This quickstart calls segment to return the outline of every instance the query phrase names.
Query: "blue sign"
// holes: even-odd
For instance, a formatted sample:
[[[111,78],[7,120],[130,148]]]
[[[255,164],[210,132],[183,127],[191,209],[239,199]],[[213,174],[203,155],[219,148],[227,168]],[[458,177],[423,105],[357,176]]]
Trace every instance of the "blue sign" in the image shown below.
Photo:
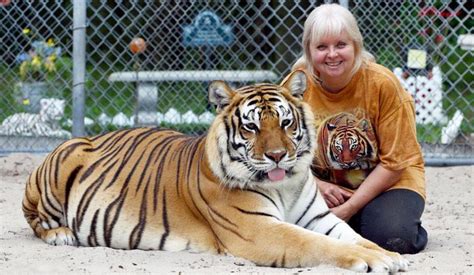
[[[184,26],[183,31],[183,42],[184,46],[212,46],[229,45],[233,42],[234,38],[232,32],[232,28],[228,25],[223,25],[221,18],[211,11],[203,11],[198,14],[194,20],[191,25]]]

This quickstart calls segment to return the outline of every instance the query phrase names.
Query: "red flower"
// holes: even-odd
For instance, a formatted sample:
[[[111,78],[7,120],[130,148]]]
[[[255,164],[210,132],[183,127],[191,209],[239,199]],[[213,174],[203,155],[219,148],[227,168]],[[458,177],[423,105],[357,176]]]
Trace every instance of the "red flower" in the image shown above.
[[[448,18],[455,17],[460,15],[460,11],[452,12],[448,10],[443,10],[442,12],[441,10],[440,16],[444,18]]]
[[[422,37],[427,37],[431,35],[433,32],[433,28],[432,30],[429,26],[428,28],[425,28],[420,31],[419,30],[419,35],[424,36]]]
[[[419,14],[420,17],[429,16],[439,16],[445,18],[449,18],[458,16],[462,13],[459,11],[451,11],[446,9],[441,11],[437,9],[438,8],[432,6],[428,6],[428,7],[421,8]]]
[[[419,33],[421,36],[426,37],[428,36],[428,32],[427,29],[422,29]]]
[[[4,7],[8,6],[11,2],[11,0],[0,0],[0,6]]]
[[[434,39],[435,43],[438,44],[442,43],[444,40],[444,36],[440,34],[437,34]]]
[[[420,10],[419,16],[430,16],[437,15],[439,12],[435,7],[431,6],[427,7],[425,7]]]

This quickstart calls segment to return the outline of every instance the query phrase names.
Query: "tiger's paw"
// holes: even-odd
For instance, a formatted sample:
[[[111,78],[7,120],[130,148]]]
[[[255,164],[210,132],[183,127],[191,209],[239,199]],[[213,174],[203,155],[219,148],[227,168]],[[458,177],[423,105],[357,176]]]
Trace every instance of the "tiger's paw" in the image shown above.
[[[369,249],[360,246],[356,246],[348,249],[346,248],[343,253],[338,260],[338,265],[344,268],[349,269],[356,272],[377,272],[390,273],[395,272],[404,271],[402,264],[396,260],[380,251]]]
[[[398,253],[389,251],[385,249],[370,241],[364,239],[360,241],[359,240],[358,244],[368,249],[370,249],[378,251],[391,258],[392,260],[395,264],[395,268],[399,271],[408,271],[409,261],[404,258],[403,256]]]
[[[42,234],[41,238],[47,243],[51,245],[59,246],[60,245],[72,245],[72,246],[76,245],[76,240],[73,233],[69,228],[65,227],[60,227],[56,228],[47,230]]]
[[[391,258],[394,262],[397,269],[397,271],[406,271],[408,270],[409,262],[408,260],[398,253],[385,250],[383,253]]]

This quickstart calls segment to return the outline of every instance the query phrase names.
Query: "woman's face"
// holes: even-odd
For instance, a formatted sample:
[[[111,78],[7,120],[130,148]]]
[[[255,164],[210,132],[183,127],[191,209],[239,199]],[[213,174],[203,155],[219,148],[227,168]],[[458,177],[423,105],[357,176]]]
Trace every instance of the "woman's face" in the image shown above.
[[[310,48],[314,70],[323,82],[346,81],[350,79],[352,69],[354,65],[355,53],[354,44],[349,37],[346,32],[342,32],[339,36],[329,36],[323,37],[319,43],[313,43]]]

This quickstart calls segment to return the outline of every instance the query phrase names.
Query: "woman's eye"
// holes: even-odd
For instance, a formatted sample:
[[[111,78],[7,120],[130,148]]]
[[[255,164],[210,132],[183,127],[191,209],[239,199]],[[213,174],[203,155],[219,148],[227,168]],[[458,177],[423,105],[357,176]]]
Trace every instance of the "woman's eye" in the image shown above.
[[[317,50],[322,51],[326,49],[326,46],[324,45],[320,45],[316,47]]]
[[[248,130],[246,131],[250,131],[254,132],[258,131],[258,126],[256,124],[252,123],[248,123],[244,125],[244,129]]]
[[[286,127],[290,125],[291,124],[291,120],[287,119],[284,119],[281,123],[281,127]]]
[[[344,48],[347,44],[343,42],[341,42],[337,44],[337,47],[340,48]]]

